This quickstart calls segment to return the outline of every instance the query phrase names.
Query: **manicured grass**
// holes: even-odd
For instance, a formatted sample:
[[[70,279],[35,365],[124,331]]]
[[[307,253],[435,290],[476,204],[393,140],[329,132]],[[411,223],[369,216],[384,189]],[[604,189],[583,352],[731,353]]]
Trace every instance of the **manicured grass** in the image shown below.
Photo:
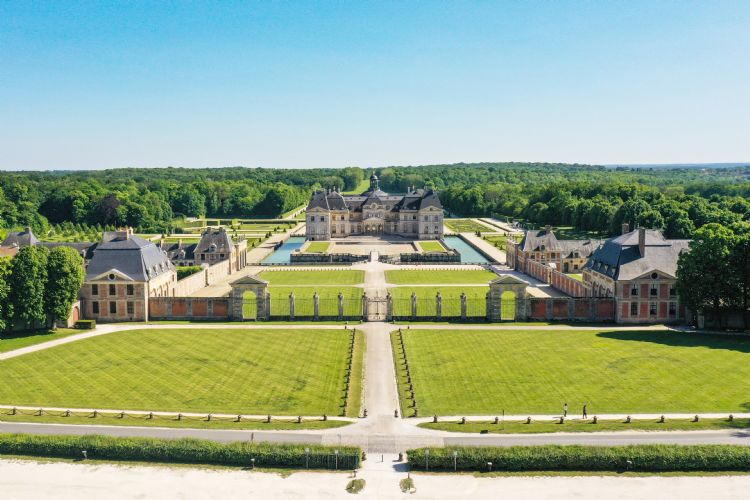
[[[572,414],[579,412],[583,404],[587,404],[589,416],[599,413],[668,413],[735,412],[748,410],[747,381],[750,377],[750,339],[675,332],[649,331],[584,330],[548,331],[517,330],[507,331],[475,330],[457,331],[437,330],[404,330],[403,336],[409,361],[412,379],[421,415],[498,415],[504,410],[505,414],[558,414],[566,401]],[[402,386],[405,381],[405,374],[401,370],[397,377]]]
[[[319,316],[338,316],[338,294],[342,293],[344,297],[344,316],[361,316],[361,299],[364,289],[355,287],[341,286],[336,287],[332,286],[300,286],[296,287],[286,286],[269,286],[269,292],[271,296],[271,316],[289,316],[289,295],[293,292],[295,296],[295,316],[314,316],[313,296],[317,291],[319,298]]]
[[[0,362],[4,382],[0,386],[0,401],[7,404],[59,407],[226,413],[295,415],[339,415],[342,411],[349,336],[345,330],[295,330],[292,325],[288,330],[272,330],[190,329],[125,331],[63,345]]]
[[[609,236],[607,233],[592,231],[580,230],[570,226],[561,226],[552,228],[557,238],[566,240],[571,239],[603,239]]]
[[[416,243],[420,248],[422,252],[445,252],[446,250],[444,246],[438,241],[421,241]]]
[[[501,421],[496,425],[494,421],[461,423],[457,421],[419,424],[419,426],[430,429],[454,432],[504,434],[573,432],[630,431],[634,430],[645,431],[709,430],[734,429],[746,429],[750,427],[750,419],[735,419],[731,422],[727,419],[706,419],[694,422],[690,419],[667,420],[661,424],[658,419],[646,420],[632,420],[628,424],[624,420],[612,421],[605,421],[599,420],[595,425],[590,417],[588,420],[574,419],[565,420],[563,424],[547,421],[533,421],[529,424],[516,421]]]
[[[265,419],[254,420],[242,419],[239,423],[234,419],[224,419],[213,416],[209,422],[206,418],[192,417],[184,417],[178,421],[176,417],[156,416],[152,419],[142,415],[121,417],[114,413],[99,413],[94,417],[90,414],[82,414],[72,413],[70,417],[63,416],[65,412],[53,412],[53,414],[34,415],[17,413],[13,415],[9,414],[10,410],[1,409],[0,414],[0,422],[18,422],[47,423],[73,425],[96,425],[157,427],[209,429],[260,430],[305,430],[324,429],[341,427],[351,424],[346,421],[329,419],[325,421],[320,418],[316,420],[304,420],[300,424],[293,420],[273,420],[268,424]]]
[[[483,269],[479,270],[389,270],[385,271],[386,279],[388,283],[401,285],[442,284],[477,284],[486,285],[491,281],[498,277],[495,273]]]
[[[394,316],[411,316],[411,295],[413,291],[417,296],[417,316],[436,316],[436,295],[439,290],[442,297],[442,316],[447,317],[452,316],[456,317],[461,315],[460,296],[462,292],[467,294],[467,316],[486,316],[486,294],[490,289],[486,286],[443,286],[422,286],[416,287],[401,286],[388,289],[393,297]]]
[[[331,242],[327,242],[323,241],[324,242],[310,242],[305,249],[305,253],[327,253],[331,246]]]
[[[354,285],[364,283],[364,271],[358,270],[334,270],[316,271],[301,270],[291,271],[263,271],[258,277],[269,282],[271,286],[302,285],[308,286],[331,285]]]
[[[85,333],[85,330],[65,329],[59,329],[55,331],[48,330],[39,332],[25,333],[3,334],[0,338],[0,353],[22,348],[29,346],[63,338],[71,335]]]
[[[444,219],[444,225],[448,227],[451,230],[457,232],[467,232],[476,233],[477,231],[484,232],[491,232],[491,229],[471,219]]]
[[[351,417],[356,417],[360,416],[363,399],[364,365],[365,361],[366,341],[364,332],[357,330],[355,336],[355,343],[353,351],[352,374],[350,385],[350,394],[346,410],[346,416]]]
[[[568,274],[568,276],[577,280],[583,282],[583,275],[581,274]]]

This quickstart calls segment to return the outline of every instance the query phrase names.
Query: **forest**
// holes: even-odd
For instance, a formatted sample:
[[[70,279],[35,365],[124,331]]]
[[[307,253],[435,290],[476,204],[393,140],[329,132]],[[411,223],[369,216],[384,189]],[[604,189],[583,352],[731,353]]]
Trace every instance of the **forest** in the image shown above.
[[[571,226],[605,236],[618,233],[622,223],[662,229],[669,238],[690,238],[698,228],[712,222],[727,226],[750,220],[750,166],[726,168],[608,168],[590,165],[543,163],[478,163],[466,164],[385,167],[376,169],[382,189],[395,193],[404,192],[410,187],[430,186],[438,189],[444,207],[449,214],[461,216],[493,216],[517,220],[532,226],[551,225]],[[130,168],[93,171],[0,172],[0,228],[7,229],[30,226],[38,233],[45,234],[51,224],[71,223],[92,226],[129,225],[142,232],[170,232],[176,229],[174,222],[178,217],[275,217],[306,203],[312,190],[336,186],[345,191],[356,190],[372,171],[357,167],[309,169],[276,169],[233,167],[193,169],[173,168]]]

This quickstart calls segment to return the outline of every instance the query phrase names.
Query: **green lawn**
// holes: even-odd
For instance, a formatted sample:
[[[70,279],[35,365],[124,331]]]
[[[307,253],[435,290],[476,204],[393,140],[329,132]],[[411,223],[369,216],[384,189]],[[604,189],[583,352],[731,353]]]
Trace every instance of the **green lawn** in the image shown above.
[[[5,334],[0,338],[0,353],[9,351],[25,347],[66,337],[71,335],[85,333],[85,330],[65,329],[59,329],[55,331],[46,331],[29,333]]]
[[[577,280],[583,282],[583,275],[579,273],[571,273],[573,274],[568,274],[568,276]]]
[[[668,419],[661,423],[659,419],[643,420],[632,420],[627,424],[625,420],[607,421],[600,420],[595,424],[590,417],[586,421],[579,418],[565,420],[563,424],[547,421],[533,421],[529,424],[517,421],[499,421],[496,425],[494,421],[478,422],[469,422],[462,424],[457,421],[419,424],[424,428],[454,432],[502,434],[517,434],[571,432],[610,432],[634,430],[647,431],[707,430],[736,429],[750,429],[750,419],[735,419],[730,422],[727,418],[717,419],[703,419],[695,422],[691,419]]]
[[[305,253],[327,253],[331,246],[331,242],[322,241],[320,242],[310,242],[305,249]]]
[[[578,413],[583,404],[587,404],[589,415],[605,413],[730,412],[747,411],[750,407],[747,385],[750,374],[750,339],[671,332],[645,331],[512,331],[470,330],[437,330],[404,330],[404,339],[420,414],[463,414],[496,415],[504,410],[506,414],[558,414],[566,401],[572,414]],[[402,395],[405,375],[402,371],[399,375]]]
[[[486,316],[486,294],[490,288],[486,286],[455,286],[451,287],[429,286],[412,287],[404,286],[388,289],[393,296],[394,310],[394,316],[411,316],[411,295],[414,291],[417,295],[417,316],[434,316],[436,312],[436,295],[439,290],[442,297],[442,313],[444,317],[452,316],[457,317],[461,315],[460,296],[463,291],[467,296],[467,315],[472,316]]]
[[[438,241],[421,241],[416,243],[420,248],[422,252],[446,252],[445,247]]]
[[[294,271],[264,271],[258,276],[262,279],[267,281],[274,286],[284,286],[293,285],[297,286],[324,285],[354,285],[364,283],[364,271],[358,270],[332,270],[318,271],[296,270]]]
[[[350,335],[342,329],[296,330],[291,324],[288,330],[183,329],[127,331],[105,335],[63,345],[0,362],[3,382],[0,386],[0,401],[7,404],[59,407],[258,414],[301,415],[341,415]]]
[[[483,269],[479,270],[389,270],[385,271],[387,283],[402,285],[441,284],[477,284],[486,285],[491,281],[498,277],[495,273]]]
[[[477,231],[484,232],[492,232],[493,230],[484,225],[477,222],[471,219],[444,219],[444,225],[448,227],[451,230],[457,232],[467,232],[476,233]]]

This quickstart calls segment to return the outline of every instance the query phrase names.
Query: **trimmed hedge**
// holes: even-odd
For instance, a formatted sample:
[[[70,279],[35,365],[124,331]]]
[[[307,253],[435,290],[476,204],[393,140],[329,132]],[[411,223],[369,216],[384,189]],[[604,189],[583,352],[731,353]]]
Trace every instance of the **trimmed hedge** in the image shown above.
[[[336,469],[335,449],[339,449],[338,470],[352,470],[358,468],[360,463],[361,449],[354,447],[342,447],[336,448],[317,445],[298,445],[240,442],[220,443],[206,440],[188,439],[127,438],[96,435],[82,436],[34,435],[30,434],[0,434],[0,454],[69,458],[81,458],[82,450],[86,450],[88,459],[119,460],[154,462],[191,463],[244,466],[249,466],[252,458],[256,467],[291,468],[306,468],[305,448],[310,448],[309,469]]]
[[[96,326],[96,321],[94,320],[77,320],[74,325],[74,328],[79,329],[94,329]]]
[[[461,447],[429,448],[429,470],[454,470],[454,451],[458,452],[455,469],[463,471],[488,471],[488,462],[492,463],[492,471],[621,471],[625,470],[658,472],[675,471],[733,471],[750,470],[750,446],[724,445],[641,445],[619,446],[549,446],[479,447]],[[414,470],[424,470],[426,466],[425,447],[408,451],[408,460]]]

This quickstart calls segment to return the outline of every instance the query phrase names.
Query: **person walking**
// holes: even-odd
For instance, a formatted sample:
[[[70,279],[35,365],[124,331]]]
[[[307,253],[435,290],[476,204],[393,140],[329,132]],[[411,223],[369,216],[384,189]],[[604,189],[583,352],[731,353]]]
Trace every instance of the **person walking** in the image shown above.
[[[566,417],[567,417],[568,410],[568,406],[567,402],[564,403],[564,407],[563,416]]]
[[[587,405],[585,404],[583,405],[582,416],[584,420],[587,419]]]

